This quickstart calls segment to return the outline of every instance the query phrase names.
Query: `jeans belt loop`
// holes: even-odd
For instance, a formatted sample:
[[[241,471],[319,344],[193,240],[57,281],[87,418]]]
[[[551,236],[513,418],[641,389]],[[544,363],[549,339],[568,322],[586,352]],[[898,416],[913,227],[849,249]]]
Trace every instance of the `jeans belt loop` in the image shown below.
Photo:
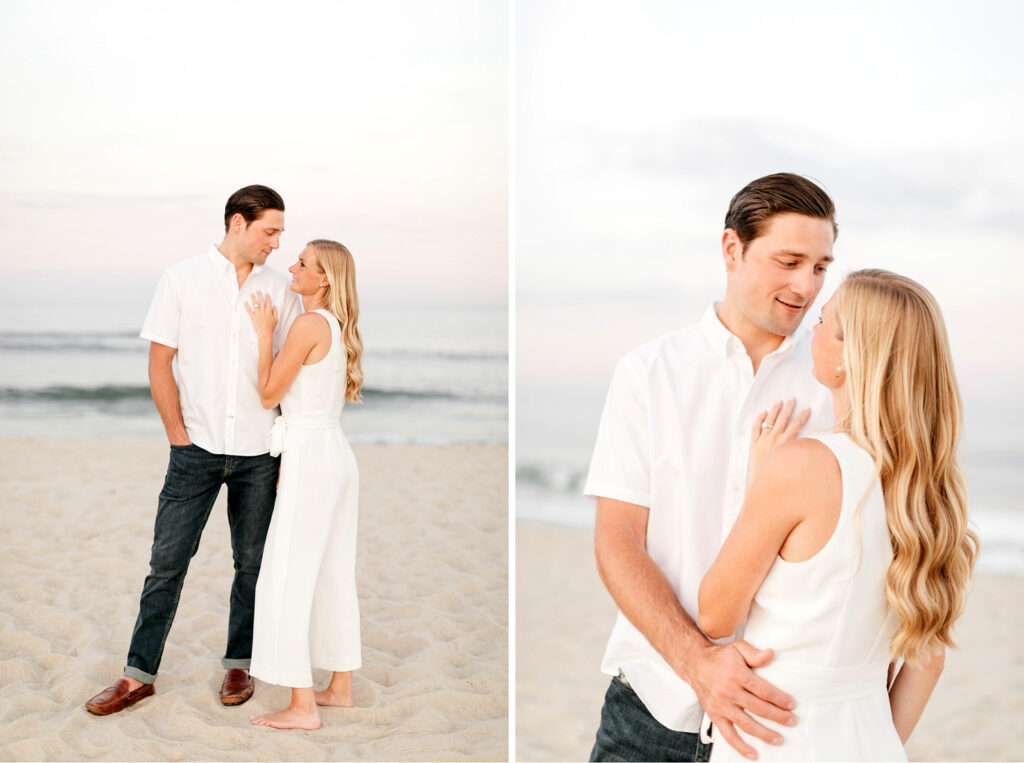
[[[631,684],[629,682],[621,668],[620,667],[617,678],[620,683],[626,688],[632,690]]]

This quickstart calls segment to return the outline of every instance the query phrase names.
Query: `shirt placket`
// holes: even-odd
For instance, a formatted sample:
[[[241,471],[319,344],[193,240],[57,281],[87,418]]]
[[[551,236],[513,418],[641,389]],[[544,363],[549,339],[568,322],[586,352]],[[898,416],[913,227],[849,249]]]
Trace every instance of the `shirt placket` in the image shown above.
[[[237,403],[240,344],[240,312],[238,308],[238,302],[240,295],[240,290],[237,284],[237,278],[232,268],[227,275],[229,281],[227,285],[232,307],[229,339],[227,384],[224,429],[225,435],[225,448],[227,453],[235,453],[235,427]]]
[[[761,411],[752,409],[759,390],[766,376],[778,362],[780,356],[773,354],[764,358],[755,377],[749,358],[745,352],[736,353],[729,360],[735,363],[735,372],[740,380],[737,386],[736,400],[738,404],[735,410],[734,429],[729,463],[727,497],[723,519],[723,540],[728,533],[742,508],[748,477],[750,438],[750,424]]]
[[[722,539],[726,537],[737,517],[742,506],[746,486],[747,454],[749,443],[742,414],[747,405],[754,383],[754,377],[749,358],[743,350],[733,349],[728,356],[728,370],[733,381],[732,392],[736,404],[733,410],[732,433],[727,472],[726,493],[722,518]]]

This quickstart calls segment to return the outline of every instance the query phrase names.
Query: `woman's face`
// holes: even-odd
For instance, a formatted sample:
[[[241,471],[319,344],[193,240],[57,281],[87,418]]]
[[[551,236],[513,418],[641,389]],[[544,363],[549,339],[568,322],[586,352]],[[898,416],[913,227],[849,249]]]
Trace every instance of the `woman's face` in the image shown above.
[[[300,254],[297,262],[288,269],[292,275],[291,290],[301,295],[313,295],[321,288],[321,284],[326,284],[326,274],[317,266],[315,249],[311,246],[307,246]]]
[[[833,390],[843,385],[846,378],[843,355],[843,341],[839,336],[839,328],[836,316],[836,309],[842,290],[841,286],[822,308],[820,321],[814,326],[812,343],[813,372],[816,379],[825,386]]]

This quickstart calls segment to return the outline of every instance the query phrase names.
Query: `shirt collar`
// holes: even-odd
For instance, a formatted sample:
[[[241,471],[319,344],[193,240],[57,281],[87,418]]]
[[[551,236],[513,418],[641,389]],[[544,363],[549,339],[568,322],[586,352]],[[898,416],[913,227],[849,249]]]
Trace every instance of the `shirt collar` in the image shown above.
[[[216,269],[235,276],[235,266],[221,253],[216,245],[211,244],[208,250],[207,254]],[[253,265],[251,273],[253,276],[262,270],[263,266],[259,265]]]
[[[706,338],[713,349],[723,361],[727,359],[729,355],[735,352],[747,353],[741,341],[725,327],[718,317],[717,313],[721,303],[713,302],[706,310],[700,322],[701,327]],[[766,357],[783,357],[789,354],[797,344],[801,342],[807,330],[803,320],[792,335],[785,337],[779,347]]]

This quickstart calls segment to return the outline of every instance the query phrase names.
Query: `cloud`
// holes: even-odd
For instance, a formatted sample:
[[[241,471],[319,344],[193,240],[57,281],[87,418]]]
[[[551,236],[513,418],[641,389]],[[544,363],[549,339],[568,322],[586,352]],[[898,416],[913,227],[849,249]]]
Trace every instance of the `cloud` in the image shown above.
[[[727,181],[736,190],[759,172],[792,171],[813,177],[843,203],[840,216],[853,215],[860,225],[881,228],[915,226],[998,229],[1005,232],[1019,232],[1024,218],[1024,184],[1008,169],[1022,163],[1019,148],[980,144],[972,149],[950,147],[898,151],[849,146],[820,131],[756,119],[721,118],[682,123],[670,131],[646,131],[638,135],[592,135],[592,145],[607,156],[620,158],[631,165],[642,183],[644,176],[672,176],[685,185],[718,186]],[[612,142],[620,148],[612,152]]]

